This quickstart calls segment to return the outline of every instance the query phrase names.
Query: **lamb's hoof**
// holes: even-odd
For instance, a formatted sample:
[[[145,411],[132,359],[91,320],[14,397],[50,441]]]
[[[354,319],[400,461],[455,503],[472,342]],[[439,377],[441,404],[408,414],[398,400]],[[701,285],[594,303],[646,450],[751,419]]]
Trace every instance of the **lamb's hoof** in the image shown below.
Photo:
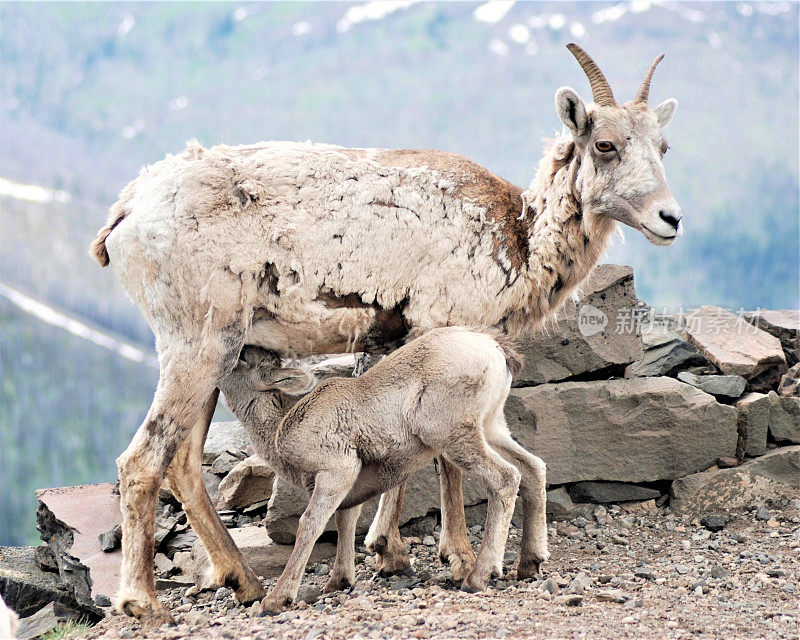
[[[379,576],[384,577],[388,577],[394,575],[403,575],[410,576],[414,574],[408,554],[404,550],[402,553],[386,554],[377,553],[375,567]]]
[[[252,573],[252,577],[248,576],[248,580],[238,588],[233,589],[237,600],[244,606],[250,606],[255,602],[261,600],[265,597],[265,590],[260,580]],[[229,580],[225,582],[226,586],[233,587]]]
[[[474,553],[471,548],[451,552],[443,554],[440,550],[440,560],[444,563],[448,563],[453,577],[453,582],[461,582],[471,573],[474,568],[476,559]]]
[[[334,574],[329,579],[323,589],[323,593],[329,593],[343,590],[354,585],[354,581],[346,576],[338,576]]]
[[[138,620],[144,629],[149,629],[156,628],[162,625],[176,626],[176,622],[174,618],[167,608],[158,601],[142,603],[133,598],[127,598],[120,601],[117,608],[121,612]]]
[[[541,565],[547,560],[537,557],[532,557],[530,558],[520,558],[520,559],[517,569],[517,579],[522,580],[537,577],[541,575]]]
[[[292,603],[292,598],[275,598],[267,595],[261,602],[261,609],[259,615],[261,617],[274,616],[279,614],[290,607]]]

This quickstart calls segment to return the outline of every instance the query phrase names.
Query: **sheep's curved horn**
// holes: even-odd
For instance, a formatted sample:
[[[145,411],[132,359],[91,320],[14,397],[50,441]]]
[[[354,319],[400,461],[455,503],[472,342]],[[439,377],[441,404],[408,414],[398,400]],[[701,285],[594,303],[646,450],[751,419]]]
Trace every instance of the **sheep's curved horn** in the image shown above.
[[[651,80],[656,67],[664,57],[664,53],[659,54],[651,65],[634,99],[634,103],[640,103],[646,106],[649,94]]]
[[[574,56],[581,66],[589,80],[595,104],[599,106],[618,106],[610,86],[604,75],[592,58],[580,47],[574,43],[570,43],[566,45],[568,49]]]

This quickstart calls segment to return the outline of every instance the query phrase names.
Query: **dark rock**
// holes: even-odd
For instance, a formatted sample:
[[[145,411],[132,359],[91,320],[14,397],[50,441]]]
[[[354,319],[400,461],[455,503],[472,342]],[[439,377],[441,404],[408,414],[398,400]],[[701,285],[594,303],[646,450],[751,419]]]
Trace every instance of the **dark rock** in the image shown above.
[[[547,462],[549,484],[560,484],[597,480],[636,483],[677,478],[711,467],[720,456],[735,456],[738,437],[737,426],[738,411],[733,407],[720,404],[710,395],[671,377],[585,382],[566,382],[512,390],[507,401],[505,411],[510,430],[520,443]]]
[[[738,398],[744,392],[747,382],[743,377],[736,375],[697,375],[688,371],[683,371],[677,374],[677,378],[682,381],[692,385],[711,395],[730,398]]]
[[[736,468],[714,469],[680,478],[674,481],[671,488],[671,506],[674,510],[692,513],[699,513],[746,508],[755,503],[763,503],[769,500],[793,499],[800,496],[800,445],[776,449],[762,456],[749,461]]]
[[[43,571],[58,573],[58,565],[55,557],[51,549],[46,545],[42,545],[35,548],[35,557],[36,565]]]
[[[41,637],[56,628],[57,626],[70,618],[64,609],[59,609],[55,602],[52,602],[35,613],[21,620],[17,634],[17,640],[31,640]]]
[[[665,327],[656,326],[653,330],[642,333],[644,351],[641,358],[627,367],[625,371],[625,378],[667,376],[674,376],[680,371],[692,366],[709,367],[710,363],[699,351],[696,347],[684,339],[674,331]]]
[[[597,266],[581,286],[581,300],[576,303],[571,300],[565,303],[555,320],[547,325],[547,330],[521,337],[518,350],[526,357],[523,370],[515,379],[515,386],[524,386],[565,379],[580,374],[614,368],[620,369],[643,356],[638,322],[632,317],[638,302],[634,290],[632,268],[625,266],[604,264]]]
[[[583,602],[583,596],[579,595],[571,594],[557,596],[554,600],[555,604],[559,605],[568,606],[581,606]]]
[[[789,369],[787,373],[782,377],[777,390],[778,395],[782,397],[800,397],[800,363],[797,363]]]
[[[103,594],[98,594],[94,596],[94,601],[97,606],[106,608],[107,607],[111,607],[112,603],[109,597]]]
[[[121,524],[117,524],[108,531],[101,533],[98,537],[101,551],[109,553],[121,548],[122,530]]]
[[[310,605],[316,603],[321,594],[321,588],[311,585],[301,585],[298,591],[296,600],[299,602],[305,602]]]
[[[570,495],[564,486],[546,492],[546,509],[549,520],[562,520],[571,517],[574,505]]]
[[[772,515],[770,511],[763,505],[761,505],[756,509],[755,516],[756,519],[762,521],[767,521],[771,519]]]
[[[614,503],[655,499],[661,496],[659,491],[631,484],[616,482],[579,482],[569,486],[569,495],[575,502]]]
[[[22,617],[30,616],[49,603],[58,602],[75,609],[80,609],[81,605],[75,596],[74,592],[56,573],[43,571],[37,566],[35,547],[0,547],[0,593],[8,606]],[[95,620],[102,616],[92,615]]]
[[[407,536],[416,536],[422,538],[432,535],[438,523],[436,515],[431,513],[420,518],[415,518],[403,526],[401,530],[402,535]]]
[[[717,514],[706,514],[701,517],[700,522],[702,526],[711,531],[714,532],[720,531],[726,527],[727,520],[724,516]]]
[[[738,467],[740,463],[738,459],[734,457],[720,457],[717,462],[718,467],[722,469],[729,468],[733,468]]]

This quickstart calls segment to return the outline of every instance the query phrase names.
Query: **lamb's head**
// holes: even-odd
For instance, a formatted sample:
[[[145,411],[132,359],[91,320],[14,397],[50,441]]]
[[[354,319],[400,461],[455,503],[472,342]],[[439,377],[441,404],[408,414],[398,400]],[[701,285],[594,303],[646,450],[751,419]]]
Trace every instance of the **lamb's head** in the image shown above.
[[[607,216],[641,231],[650,242],[660,245],[671,245],[682,233],[681,210],[667,186],[662,160],[668,147],[662,131],[674,114],[678,101],[669,98],[651,110],[647,103],[652,75],[663,54],[658,56],[650,67],[634,99],[622,105],[617,104],[607,80],[594,61],[577,45],[569,43],[568,48],[580,63],[591,84],[594,104],[586,105],[573,89],[564,86],[556,92],[556,106],[559,117],[572,135],[574,151],[581,158],[576,180],[585,216]]]
[[[290,396],[299,396],[310,392],[315,386],[317,381],[314,375],[308,369],[300,367],[282,367],[281,359],[276,353],[256,346],[248,345],[242,349],[239,361],[234,369],[221,384],[223,391],[229,395],[231,388],[249,392],[279,391]]]

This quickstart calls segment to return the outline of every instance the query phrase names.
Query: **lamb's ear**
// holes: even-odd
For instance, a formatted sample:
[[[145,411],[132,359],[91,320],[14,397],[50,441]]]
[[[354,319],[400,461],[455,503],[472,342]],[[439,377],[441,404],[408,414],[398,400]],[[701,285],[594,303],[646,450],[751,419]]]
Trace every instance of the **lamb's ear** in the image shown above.
[[[574,138],[583,137],[588,133],[589,125],[585,106],[583,101],[574,90],[568,87],[562,87],[555,93],[555,101],[557,113],[559,118],[567,127],[572,133]]]
[[[659,125],[662,129],[670,122],[677,108],[677,100],[671,98],[664,101],[654,108],[653,110],[658,120]]]

